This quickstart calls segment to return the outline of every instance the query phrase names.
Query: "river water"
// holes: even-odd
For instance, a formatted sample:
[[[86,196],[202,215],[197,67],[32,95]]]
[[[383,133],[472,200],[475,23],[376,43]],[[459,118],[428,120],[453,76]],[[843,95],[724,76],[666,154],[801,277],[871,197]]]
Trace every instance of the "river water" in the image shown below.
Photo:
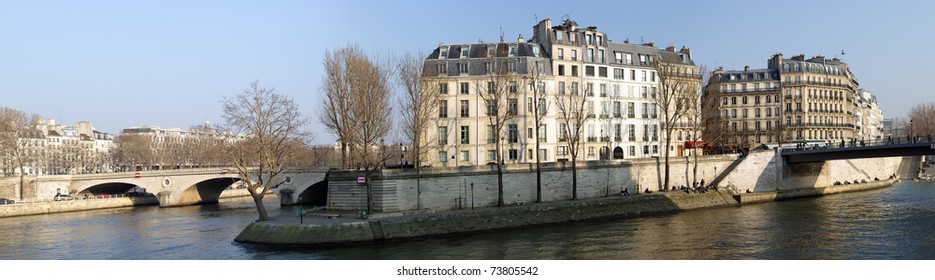
[[[225,199],[218,204],[169,208],[147,207],[116,209],[0,219],[0,259],[90,259],[97,260],[130,259],[138,260],[159,259],[417,259],[459,260],[464,259],[587,259],[935,259],[935,183],[904,181],[886,189],[736,207],[694,211],[676,214],[554,225],[345,248],[310,249],[265,247],[240,244],[231,240],[257,215],[249,198]],[[271,216],[294,212],[293,207],[279,207],[274,196],[266,200]]]

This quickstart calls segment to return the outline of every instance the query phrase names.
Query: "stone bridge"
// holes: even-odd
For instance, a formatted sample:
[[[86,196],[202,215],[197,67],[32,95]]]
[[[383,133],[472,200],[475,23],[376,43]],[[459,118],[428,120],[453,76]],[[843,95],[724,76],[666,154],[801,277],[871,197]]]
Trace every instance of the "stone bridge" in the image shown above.
[[[240,186],[241,177],[237,173],[225,168],[206,168],[200,169],[151,170],[147,171],[94,174],[46,176],[35,178],[39,198],[50,198],[57,193],[76,193],[79,197],[84,195],[115,194],[125,193],[138,187],[146,193],[157,197],[161,207],[181,206],[186,205],[216,203],[222,192],[230,187],[236,188]],[[280,185],[272,191],[280,194],[282,205],[290,205],[299,203],[298,199],[304,192],[309,191],[313,185],[324,188],[328,185],[323,183],[327,169],[302,169],[296,168],[288,170],[279,180]]]

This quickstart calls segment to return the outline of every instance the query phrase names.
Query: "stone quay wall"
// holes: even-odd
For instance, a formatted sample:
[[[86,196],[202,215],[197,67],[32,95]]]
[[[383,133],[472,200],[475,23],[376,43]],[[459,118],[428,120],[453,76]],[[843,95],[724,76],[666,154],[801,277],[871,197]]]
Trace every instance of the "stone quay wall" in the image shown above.
[[[436,168],[424,169],[418,177],[415,170],[408,169],[380,170],[371,175],[370,181],[375,212],[389,212],[419,210],[452,210],[496,206],[498,201],[498,178],[495,165],[449,168]],[[633,195],[647,190],[658,191],[663,189],[664,159],[660,158],[582,162],[577,165],[578,199],[614,196],[620,196],[624,190]],[[365,176],[364,171],[333,171],[328,174],[328,210],[353,210],[366,209],[366,187],[356,182],[357,176]],[[535,203],[537,198],[535,164],[530,164],[504,165],[503,176],[504,205]],[[570,200],[572,196],[572,171],[570,162],[542,163],[542,198],[543,202]],[[709,182],[736,159],[736,155],[699,156],[698,163],[697,180]],[[671,157],[670,162],[670,186],[692,186],[694,162],[691,157]]]

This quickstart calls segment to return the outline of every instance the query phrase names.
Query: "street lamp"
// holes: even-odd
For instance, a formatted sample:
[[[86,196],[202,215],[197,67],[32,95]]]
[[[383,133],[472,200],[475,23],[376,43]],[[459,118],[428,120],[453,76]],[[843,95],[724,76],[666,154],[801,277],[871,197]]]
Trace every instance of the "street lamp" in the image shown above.
[[[910,142],[912,142],[914,137],[913,124],[913,119],[910,119],[910,128],[909,135],[910,139],[906,139]]]

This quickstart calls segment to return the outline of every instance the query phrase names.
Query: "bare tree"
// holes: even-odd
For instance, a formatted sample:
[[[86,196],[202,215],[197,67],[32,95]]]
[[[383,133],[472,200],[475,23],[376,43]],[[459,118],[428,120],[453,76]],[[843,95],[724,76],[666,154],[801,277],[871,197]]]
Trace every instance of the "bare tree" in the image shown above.
[[[323,106],[320,118],[322,123],[337,136],[338,140],[341,144],[341,161],[343,169],[352,166],[349,156],[350,143],[357,142],[352,133],[356,124],[351,121],[351,110],[353,106],[353,93],[355,89],[354,81],[355,71],[361,71],[357,65],[366,60],[366,56],[360,48],[355,45],[348,45],[346,47],[326,52],[323,64],[326,72],[322,82],[324,94],[322,102]]]
[[[4,159],[6,165],[19,170],[19,199],[24,199],[26,166],[34,167],[36,164],[38,147],[37,142],[41,132],[36,129],[36,125],[42,120],[41,116],[37,114],[31,114],[8,107],[0,107],[0,154]]]
[[[915,104],[910,111],[908,117],[910,120],[911,131],[910,133],[916,136],[932,136],[935,132],[935,102],[926,102],[928,103]]]
[[[697,144],[702,138],[701,132],[704,128],[704,119],[703,106],[707,105],[702,98],[701,85],[706,83],[709,77],[709,73],[706,67],[700,66],[698,72],[701,83],[693,84],[689,84],[686,88],[686,92],[682,99],[685,103],[684,119],[686,120],[690,131],[687,138],[691,142],[693,149],[692,153],[693,159],[692,182],[697,182],[698,158],[698,149]]]
[[[664,62],[662,55],[658,55],[652,64],[656,71],[660,87],[656,98],[658,106],[662,113],[662,123],[665,141],[663,148],[665,152],[664,166],[665,170],[663,186],[664,191],[670,190],[670,149],[672,132],[676,129],[679,121],[684,115],[686,103],[683,98],[691,87],[691,80],[683,75],[680,65]]]
[[[141,134],[132,134],[124,133],[117,136],[114,140],[115,147],[113,148],[114,157],[117,161],[129,166],[135,170],[137,165],[147,168],[155,164],[156,160],[154,141],[150,136]],[[66,147],[63,146],[63,153],[67,155]]]
[[[349,131],[350,138],[355,140],[352,144],[352,148],[360,165],[364,166],[365,176],[365,186],[367,190],[367,209],[368,213],[373,211],[373,194],[371,178],[372,172],[381,168],[387,159],[388,153],[385,154],[386,138],[392,127],[392,116],[391,95],[389,82],[392,75],[390,63],[386,62],[380,63],[366,56],[361,56],[353,60],[349,65],[348,77],[350,84],[350,108],[348,121],[353,124],[353,129]]]
[[[529,73],[525,78],[528,83],[526,88],[530,89],[533,112],[535,144],[536,172],[536,202],[541,204],[542,200],[541,173],[541,156],[540,152],[541,134],[543,127],[543,120],[549,111],[550,101],[546,98],[545,75],[544,65],[538,62],[534,65],[530,65],[527,73]]]
[[[430,121],[438,109],[435,105],[442,97],[441,86],[423,80],[423,53],[416,56],[407,53],[396,63],[396,72],[398,76],[398,81],[403,90],[399,102],[404,136],[411,146],[412,159],[416,170],[417,184],[417,208],[421,205],[418,193],[421,193],[420,182],[420,176],[423,157],[429,149],[431,142],[426,140],[423,133],[430,128]]]
[[[502,43],[487,46],[499,48],[493,52],[487,51],[486,66],[487,74],[484,79],[478,80],[475,85],[486,106],[486,113],[489,122],[488,137],[492,137],[496,147],[496,160],[498,179],[498,207],[504,206],[503,191],[503,155],[502,144],[504,128],[518,116],[518,91],[516,87],[516,81],[512,80],[510,65],[511,61],[505,58],[505,53],[499,50],[501,45],[506,46]],[[518,140],[518,131],[513,135],[508,135],[510,143]],[[481,83],[486,81],[486,85]]]
[[[304,143],[310,136],[303,128],[307,122],[300,112],[297,104],[289,97],[276,93],[274,88],[264,88],[259,86],[258,81],[254,81],[244,92],[232,98],[226,98],[223,102],[224,117],[226,122],[223,130],[229,135],[248,135],[245,140],[233,142],[228,149],[231,161],[235,167],[242,181],[244,181],[257,207],[260,222],[270,219],[262,201],[268,191],[282,183],[279,178],[286,169],[290,158],[294,156],[297,147],[294,143]]]
[[[568,149],[572,159],[572,199],[577,201],[577,169],[576,167],[577,159],[581,151],[581,147],[583,128],[586,122],[591,116],[586,110],[586,103],[585,96],[589,95],[590,89],[586,88],[584,93],[579,94],[579,89],[578,82],[572,82],[569,86],[568,95],[558,95],[556,101],[559,117],[559,121],[561,125],[559,134],[560,142],[563,135],[568,144]]]

